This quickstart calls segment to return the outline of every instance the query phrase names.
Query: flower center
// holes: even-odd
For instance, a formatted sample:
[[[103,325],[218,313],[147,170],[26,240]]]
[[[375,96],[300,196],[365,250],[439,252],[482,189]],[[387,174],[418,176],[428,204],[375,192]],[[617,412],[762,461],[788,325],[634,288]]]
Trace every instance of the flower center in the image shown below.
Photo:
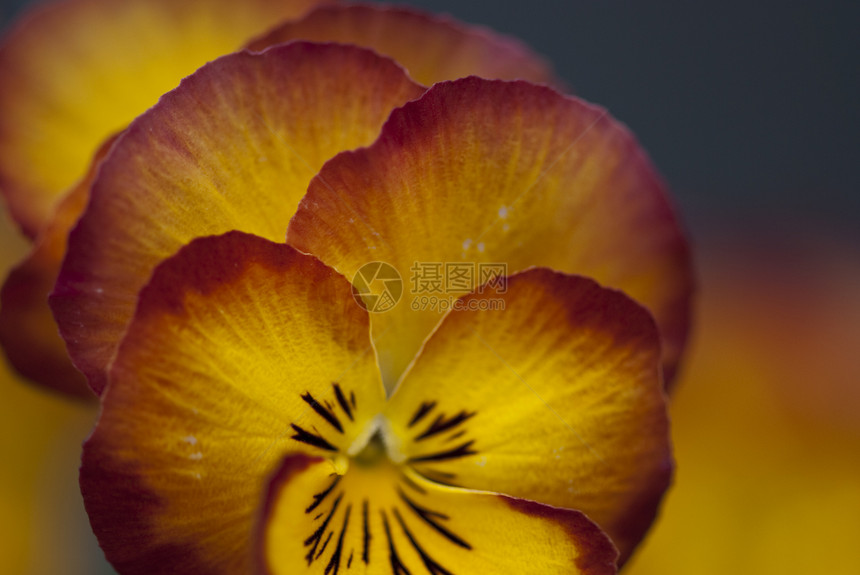
[[[320,451],[332,465],[319,485],[305,494],[306,500],[299,502],[307,525],[300,535],[307,565],[319,564],[319,573],[331,574],[354,567],[354,563],[364,564],[365,569],[377,561],[397,575],[408,573],[403,560],[418,560],[433,574],[450,573],[430,549],[431,542],[444,545],[439,549],[470,551],[472,547],[462,526],[458,526],[431,493],[430,484],[456,486],[456,475],[443,466],[452,460],[476,455],[475,440],[470,437],[468,426],[476,411],[443,409],[437,400],[429,399],[422,402],[408,419],[407,425],[398,427],[374,406],[366,407],[359,394],[334,382],[329,393],[304,393],[299,397],[309,407],[302,418],[291,424],[293,440]],[[373,541],[384,541],[383,547],[372,553]],[[377,411],[372,415],[364,410]]]
[[[314,396],[309,390],[299,396],[310,409],[299,422],[291,423],[292,439],[327,453],[335,467],[336,473],[343,476],[353,463],[360,468],[382,467],[384,463],[395,469],[405,465],[413,469],[429,480],[456,487],[456,476],[443,468],[449,461],[476,455],[475,440],[470,437],[468,426],[477,412],[468,410],[450,411],[439,406],[437,400],[424,400],[415,410],[405,428],[395,431],[383,414],[378,412],[369,418],[359,408],[361,401],[352,390],[342,388],[334,381],[330,393]]]
[[[352,461],[357,465],[363,467],[372,467],[377,466],[388,458],[385,443],[384,443],[381,430],[377,429],[370,439],[362,449],[357,454],[352,457]]]

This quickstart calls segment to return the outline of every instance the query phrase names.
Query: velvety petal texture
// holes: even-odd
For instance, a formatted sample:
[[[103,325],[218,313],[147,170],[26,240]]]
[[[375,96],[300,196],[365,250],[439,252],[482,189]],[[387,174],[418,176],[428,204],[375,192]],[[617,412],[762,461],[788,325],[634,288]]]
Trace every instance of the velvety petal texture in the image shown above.
[[[24,260],[8,274],[0,294],[0,342],[11,364],[29,380],[68,395],[91,399],[95,397],[82,373],[75,368],[71,362],[48,303],[48,297],[54,287],[66,249],[68,234],[85,208],[89,195],[89,189],[101,164],[115,140],[112,136],[97,152],[86,176],[60,201],[56,210],[40,233],[31,251]]]
[[[396,308],[374,316],[373,328],[387,388],[392,386],[440,318],[439,309],[421,309],[415,266],[457,264],[504,264],[507,273],[538,265],[595,278],[604,285],[621,289],[650,309],[661,329],[666,377],[670,382],[685,342],[688,327],[692,278],[688,248],[660,179],[630,133],[601,110],[547,88],[519,82],[504,82],[471,78],[434,85],[422,98],[394,111],[374,146],[337,156],[316,176],[289,227],[288,242],[315,255],[350,278],[367,262],[384,261],[397,268],[409,288]],[[476,270],[465,290],[443,290],[442,296],[460,296],[486,280]]]
[[[614,574],[616,552],[606,536],[582,514],[492,493],[462,490],[430,482],[410,470],[383,463],[367,467],[357,463],[340,474],[329,461],[298,455],[286,458],[269,491],[261,531],[261,572],[268,574],[323,574],[344,572],[374,575],[402,575],[410,573],[555,574]]]
[[[91,204],[69,240],[69,247],[51,304],[75,364],[87,375],[94,390],[99,393],[105,384],[105,370],[132,315],[138,293],[156,265],[192,238],[240,229],[276,241],[284,241],[286,227],[310,181],[325,161],[340,151],[372,143],[392,109],[423,93],[393,61],[355,47],[294,42],[259,54],[239,53],[222,58],[197,71],[128,128],[104,163],[92,190]]]
[[[246,573],[251,571],[253,523],[266,490],[266,480],[288,451],[320,455],[348,449],[382,408],[385,399],[370,340],[368,314],[353,302],[349,282],[310,256],[254,236],[233,232],[223,236],[197,239],[156,269],[152,280],[142,292],[138,309],[114,364],[99,423],[84,448],[80,482],[93,527],[108,558],[121,573]]]
[[[505,294],[488,291],[463,297],[433,333],[387,405],[388,433],[395,459],[408,463],[427,478],[455,486],[498,492],[561,507],[581,510],[610,534],[625,560],[650,525],[671,478],[672,462],[665,401],[660,374],[659,334],[648,312],[623,294],[600,287],[591,280],[535,268],[508,278]]]
[[[554,82],[550,68],[544,61],[518,40],[500,35],[486,28],[462,24],[449,17],[429,14],[405,7],[355,4],[351,5],[324,5],[312,11],[303,19],[286,22],[248,45],[250,49],[261,50],[275,44],[301,39],[312,41],[350,43],[371,48],[383,55],[389,56],[405,67],[414,80],[428,86],[440,81],[451,80],[471,75],[497,79],[521,79],[539,83]]]
[[[176,86],[180,80],[210,60],[238,49],[249,39],[287,18],[299,17],[318,1],[314,0],[79,0],[65,0],[34,8],[11,31],[0,46],[0,188],[15,219],[26,233],[34,237],[54,208],[57,198],[83,177],[94,153],[107,136],[121,129],[158,100],[159,96]]]

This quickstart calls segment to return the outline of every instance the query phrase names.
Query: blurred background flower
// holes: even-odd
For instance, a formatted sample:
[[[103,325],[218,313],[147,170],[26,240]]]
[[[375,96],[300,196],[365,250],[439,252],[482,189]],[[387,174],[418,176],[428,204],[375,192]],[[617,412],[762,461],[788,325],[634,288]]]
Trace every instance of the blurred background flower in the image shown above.
[[[96,575],[113,572],[103,559],[88,524],[77,483],[77,473],[81,443],[88,434],[97,415],[97,407],[50,393],[18,379],[4,362],[0,367],[0,459],[3,463],[0,473],[0,572],[17,575],[81,574]],[[0,229],[0,273],[5,274],[27,249],[26,242],[19,238],[10,221],[4,215]]]
[[[581,97],[607,106],[612,114],[629,125],[671,186],[697,247],[701,289],[698,324],[672,407],[679,471],[660,520],[626,571],[633,574],[810,573],[857,574],[860,566],[860,364],[860,186],[856,170],[860,139],[860,79],[857,74],[859,4],[829,0],[820,2],[730,1],[712,5],[620,1],[523,3],[512,0],[414,0],[410,3],[520,37],[552,61],[558,73]],[[0,377],[0,448],[4,463],[0,478],[0,571],[7,573],[111,573],[100,561],[83,517],[75,479],[79,445],[95,415],[92,408],[71,405],[15,382],[5,369]],[[4,270],[23,255],[24,246],[4,218],[1,235]],[[3,28],[24,2],[1,6]]]

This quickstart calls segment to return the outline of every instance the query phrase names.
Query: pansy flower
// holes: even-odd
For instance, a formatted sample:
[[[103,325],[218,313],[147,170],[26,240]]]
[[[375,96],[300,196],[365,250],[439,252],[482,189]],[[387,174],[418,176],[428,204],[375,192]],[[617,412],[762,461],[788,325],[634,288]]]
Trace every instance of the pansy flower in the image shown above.
[[[83,485],[94,526],[111,560],[130,569],[169,557],[201,556],[212,564],[253,561],[246,554],[268,477],[287,456],[303,449],[316,459],[284,464],[283,478],[293,477],[298,467],[338,466],[387,440],[385,458],[414,480],[489,492],[584,513],[610,535],[625,560],[647,530],[667,486],[671,468],[663,412],[661,344],[644,312],[625,298],[556,272],[522,271],[551,263],[562,272],[583,271],[650,298],[658,317],[685,317],[688,293],[686,247],[658,179],[629,133],[598,109],[539,85],[469,78],[422,89],[391,61],[356,47],[298,42],[224,57],[200,69],[128,128],[100,168],[87,211],[74,231],[52,303],[71,350],[98,390],[108,389],[103,415],[85,456]],[[393,345],[379,326],[400,308],[359,320],[370,327],[360,385],[328,370],[313,387],[301,373],[353,364],[357,357],[334,361],[326,351],[338,337],[327,319],[316,320],[329,336],[314,336],[314,347],[293,348],[289,334],[223,333],[233,343],[222,348],[221,328],[160,322],[143,337],[126,336],[119,352],[117,343],[146,304],[137,296],[158,265],[195,238],[240,230],[283,243],[287,223],[298,209],[288,234],[305,251],[312,227],[332,242],[311,252],[338,272],[347,234],[354,234],[356,251],[389,245],[406,257],[480,263],[479,254],[512,262],[507,274],[520,291],[501,296],[513,310],[503,343],[477,330],[491,348],[535,349],[529,360],[500,353],[487,379],[461,372],[485,391],[457,403],[443,400],[468,382],[456,377],[447,384],[418,365],[443,366],[460,357],[460,369],[479,364],[481,347],[450,349],[431,361],[430,338],[420,356],[416,333],[426,329],[454,348],[465,344],[458,321],[437,313],[432,327],[420,312],[398,325],[404,345]],[[594,319],[573,330],[569,343],[588,340],[600,350],[588,357],[561,346],[576,362],[545,378],[538,365],[551,354],[537,345],[553,319],[584,303],[636,333],[624,335]],[[226,299],[201,301],[228,326],[268,329],[257,297],[229,313]],[[136,365],[167,369],[157,379],[171,382],[162,391],[144,375],[118,366],[146,340],[180,353],[172,361],[158,351]],[[223,386],[169,333],[197,333],[196,347],[223,359]],[[122,390],[150,390],[176,400],[177,410],[160,403],[152,413],[167,418],[126,436],[138,422],[146,422],[149,402]],[[252,256],[238,248],[221,253],[224,268],[206,268],[226,287]],[[273,288],[285,302],[327,297],[337,316],[360,313],[344,311],[344,296],[328,295],[319,279],[310,294]],[[395,408],[406,392],[383,401],[404,375],[393,370],[412,362],[413,405]],[[262,384],[265,373],[277,390],[243,400],[228,394],[230,387]],[[498,218],[511,237],[509,254],[497,236],[480,237],[481,229]],[[264,456],[244,458],[249,438],[264,438]],[[549,441],[544,422],[553,418],[570,437]],[[383,121],[382,134],[371,146],[326,160],[338,150],[372,140]],[[588,371],[593,393],[568,382],[579,369]],[[338,203],[316,193],[328,185],[349,213],[336,222]],[[240,469],[242,479],[223,484],[199,483],[195,474],[235,478]],[[197,462],[181,483],[168,462]],[[526,397],[499,385],[518,372]],[[516,408],[546,398],[541,415]],[[475,253],[463,255],[463,234],[476,240]],[[594,432],[584,436],[577,420],[593,418]],[[371,210],[388,205],[390,218],[380,223]],[[596,374],[616,363],[620,372],[602,379]],[[382,414],[394,432],[370,422]],[[168,426],[180,435],[147,435]],[[168,266],[193,267],[186,255]],[[450,237],[446,225],[470,225]],[[290,400],[304,411],[279,411]],[[311,274],[292,266],[282,276]],[[423,253],[425,237],[440,251]],[[501,404],[487,410],[495,388]],[[205,436],[212,457],[197,448]],[[203,241],[193,253],[217,248]],[[540,294],[560,293],[557,305]],[[190,291],[208,293],[214,281]],[[413,192],[398,200],[395,187]],[[433,201],[449,210],[439,217]],[[486,426],[506,420],[503,431]],[[439,336],[445,324],[456,335]],[[162,285],[183,283],[174,275]],[[377,430],[387,439],[370,441]]]
[[[12,273],[4,285],[0,313],[0,340],[12,364],[27,378],[69,394],[92,397],[81,374],[70,363],[47,304],[66,246],[66,236],[82,211],[102,156],[110,150],[112,136],[200,65],[235,49],[282,21],[286,23],[248,46],[258,51],[276,43],[303,37],[367,45],[404,63],[418,80],[428,84],[473,73],[492,78],[523,78],[540,82],[552,79],[546,64],[520,43],[487,31],[406,9],[353,5],[341,7],[327,5],[296,19],[320,2],[313,0],[255,0],[250,2],[145,0],[68,0],[35,9],[11,30],[0,48],[0,187],[13,218],[34,243],[33,252]]]
[[[291,489],[314,489],[321,469],[342,478],[343,499],[332,485],[310,495],[332,508],[315,548],[310,534],[309,569],[348,570],[360,547],[344,560],[346,532],[363,508],[361,555],[374,553],[385,532],[389,569],[399,573],[421,564],[432,572],[446,572],[440,553],[425,546],[428,528],[463,550],[474,545],[448,522],[468,493],[471,512],[459,516],[480,552],[445,560],[472,569],[499,564],[502,548],[512,554],[501,562],[543,572],[554,569],[599,572],[614,569],[614,551],[591,519],[610,535],[625,561],[653,519],[671,472],[660,371],[674,371],[686,333],[690,282],[687,247],[657,176],[631,136],[601,110],[536,84],[468,79],[423,88],[391,60],[355,47],[296,42],[225,57],[201,68],[136,121],[113,143],[94,175],[88,208],[72,234],[52,305],[72,356],[99,394],[107,388],[102,417],[85,455],[82,483],[93,524],[110,559],[127,572],[292,569],[293,543],[271,544],[282,528],[293,529]],[[357,318],[342,303],[358,260],[384,260],[404,272],[414,264],[505,264],[498,301],[486,301],[473,277],[458,305],[504,304],[498,331],[459,319],[478,315],[414,310],[414,292],[387,313]],[[163,431],[188,428],[178,446],[214,446],[208,458],[200,448],[179,457],[196,463],[190,474],[174,462],[176,437],[135,428],[151,412],[165,417],[156,425]],[[361,330],[363,353],[348,365],[363,368],[359,382],[328,371],[343,364],[343,336]],[[254,283],[256,263],[311,281],[296,286]],[[202,314],[225,322],[187,322],[187,295],[216,294],[199,302]],[[560,439],[535,412],[535,397],[570,436]],[[290,330],[266,333],[279,325],[271,298],[280,290]],[[256,233],[197,242],[157,269],[193,238],[234,230]],[[198,349],[229,362],[208,373],[191,351]],[[656,319],[626,297],[567,273],[583,273],[635,297]],[[448,403],[466,379],[475,380],[475,396]],[[435,495],[400,497],[401,481]],[[248,459],[254,440],[263,437],[268,448]],[[302,320],[296,300],[318,312]],[[507,372],[480,356],[485,347]],[[434,369],[460,374],[447,383]],[[531,534],[525,544],[512,538],[519,530]],[[534,563],[524,550],[555,563]],[[496,431],[475,421],[506,423]],[[303,337],[304,323],[322,330]],[[303,425],[304,412],[323,420]],[[556,561],[545,550],[565,549]],[[242,399],[229,391],[252,388]],[[467,370],[483,366],[486,379]],[[531,396],[511,384],[511,373]],[[325,530],[339,520],[340,535]],[[150,401],[151,392],[172,404]]]
[[[387,400],[370,336],[370,314],[354,300],[351,282],[313,257],[254,236],[234,232],[196,240],[159,266],[141,294],[137,311],[114,361],[97,428],[84,449],[81,484],[93,526],[108,557],[121,573],[394,573],[615,573],[617,551],[590,519],[600,518],[617,532],[636,531],[667,484],[671,468],[658,332],[649,313],[629,298],[584,278],[537,267],[508,277],[503,289],[487,286],[459,299],[460,305],[443,318]],[[503,302],[499,308],[481,304],[492,300]]]
[[[688,248],[658,177],[631,136],[603,111],[534,84],[489,84],[473,78],[458,84],[438,84],[420,100],[394,113],[373,148],[336,157],[314,178],[325,162],[339,151],[370,144],[391,110],[424,92],[389,63],[323,45],[294,43],[260,53],[227,57],[203,68],[136,122],[121,138],[93,185],[91,203],[74,232],[51,305],[73,359],[98,393],[104,388],[108,366],[135,307],[137,293],[158,263],[195,237],[239,229],[281,242],[293,214],[289,241],[352,278],[362,264],[377,260],[389,262],[405,275],[414,262],[508,262],[510,273],[536,264],[585,275],[629,293],[653,312],[663,335],[666,379],[671,381],[687,335],[691,281]],[[401,350],[380,349],[385,381],[389,389],[438,319],[437,312],[415,312],[410,301],[373,325],[378,340],[389,323],[401,326],[387,332]],[[328,188],[342,174],[350,179]]]

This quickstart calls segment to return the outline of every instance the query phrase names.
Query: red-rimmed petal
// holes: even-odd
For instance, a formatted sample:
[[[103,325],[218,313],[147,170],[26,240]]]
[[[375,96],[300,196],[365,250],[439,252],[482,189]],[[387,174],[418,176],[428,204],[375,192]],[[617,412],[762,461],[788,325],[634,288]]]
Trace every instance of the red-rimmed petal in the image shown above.
[[[287,18],[301,16],[318,1],[312,0],[67,0],[35,8],[8,34],[0,48],[0,188],[14,217],[25,232],[34,237],[52,212],[59,197],[83,177],[94,153],[109,135],[121,129],[158,100],[159,96],[176,86],[180,80],[210,60],[240,48],[245,41]]]
[[[475,269],[470,284],[446,290],[444,269],[439,278],[424,277],[422,266],[453,264],[503,264],[509,274],[536,264],[592,277],[605,285],[621,289],[648,307],[661,328],[666,379],[670,382],[683,349],[688,328],[692,278],[688,247],[659,178],[630,133],[601,110],[546,88],[519,82],[502,82],[471,78],[434,85],[423,97],[394,112],[373,146],[333,158],[313,181],[289,228],[288,241],[351,277],[368,261],[385,261],[398,269],[407,287],[405,297],[393,310],[374,316],[373,327],[387,387],[391,387],[440,318],[439,308],[429,311],[417,297],[431,296],[448,301],[487,280]]]
[[[33,248],[24,260],[10,272],[0,293],[0,342],[10,362],[20,374],[32,381],[66,394],[90,399],[95,398],[83,375],[72,364],[48,304],[48,297],[54,287],[67,244],[67,236],[86,206],[90,188],[100,165],[116,138],[112,136],[98,151],[86,176],[61,201],[45,227],[41,231]]]
[[[465,488],[495,491],[556,506],[581,510],[610,535],[625,561],[650,526],[671,476],[672,462],[665,398],[660,375],[660,348],[657,328],[646,310],[619,292],[602,288],[591,280],[538,268],[509,277],[504,294],[491,289],[464,297],[437,327],[404,377],[387,406],[388,438],[396,457],[430,479]]]
[[[92,525],[109,560],[123,573],[250,573],[254,518],[270,475],[287,452],[301,451],[315,455],[346,451],[382,408],[385,399],[370,340],[368,314],[354,303],[349,282],[314,258],[254,236],[235,232],[221,236],[197,239],[158,267],[140,297],[140,303],[115,361],[98,424],[84,448],[80,483]]]
[[[449,17],[429,14],[403,7],[354,4],[344,6],[332,5],[319,7],[300,20],[287,22],[249,44],[249,49],[260,50],[278,43],[302,39],[311,41],[349,43],[371,48],[383,55],[389,56],[405,67],[416,81],[428,86],[440,81],[456,79],[472,75],[496,79],[520,79],[541,83],[553,82],[554,78],[548,65],[518,40],[500,35],[486,28],[462,24]]]
[[[270,486],[260,529],[260,572],[268,574],[312,574],[354,572],[375,575],[428,573],[614,574],[617,553],[606,536],[581,513],[496,494],[464,490],[433,483],[407,469],[399,469],[384,460],[367,466],[356,464],[339,476],[329,461],[296,454],[285,459]]]
[[[341,151],[371,143],[391,110],[423,92],[393,61],[356,47],[293,42],[258,54],[241,53],[221,58],[186,79],[178,89],[164,96],[159,104],[135,121],[119,140],[93,186],[91,203],[69,240],[69,247],[51,304],[74,363],[87,375],[91,386],[98,393],[103,388],[105,370],[133,312],[137,295],[156,264],[193,238],[239,229],[282,242],[288,223],[313,176],[327,159]]]

